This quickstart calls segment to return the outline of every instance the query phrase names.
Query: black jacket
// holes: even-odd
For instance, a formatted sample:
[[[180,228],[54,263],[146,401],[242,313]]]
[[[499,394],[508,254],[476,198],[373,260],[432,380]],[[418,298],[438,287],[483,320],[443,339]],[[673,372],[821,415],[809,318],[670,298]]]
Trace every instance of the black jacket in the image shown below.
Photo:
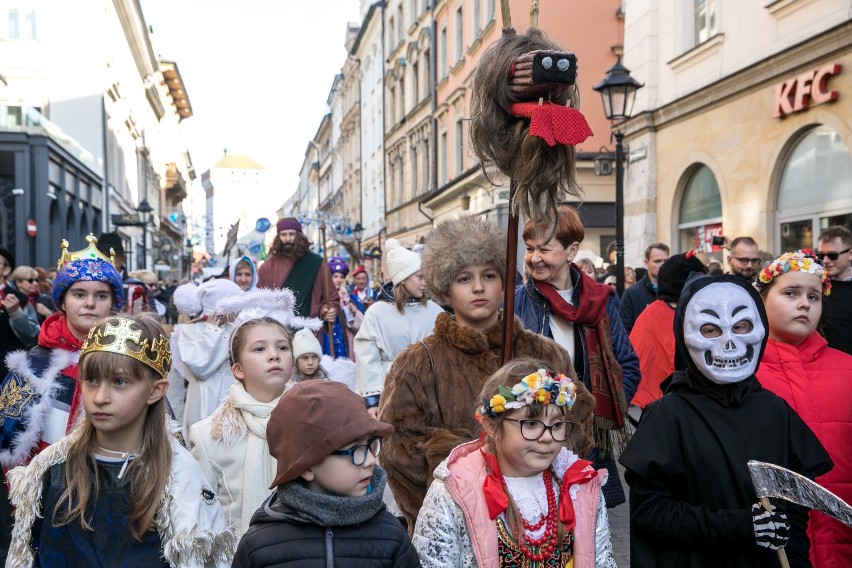
[[[832,288],[830,295],[823,297],[823,307],[820,330],[828,342],[829,347],[840,350],[852,356],[852,282],[831,280]]]
[[[268,566],[302,568],[344,568],[369,567],[412,568],[420,566],[418,555],[410,541],[406,531],[396,518],[384,509],[366,522],[356,525],[333,527],[324,527],[304,521],[295,510],[280,502],[276,490],[252,516],[250,527],[239,543],[232,568],[259,568]]]
[[[621,298],[619,313],[624,327],[629,335],[636,320],[645,308],[657,299],[657,293],[650,279],[646,274],[643,278],[625,290]]]

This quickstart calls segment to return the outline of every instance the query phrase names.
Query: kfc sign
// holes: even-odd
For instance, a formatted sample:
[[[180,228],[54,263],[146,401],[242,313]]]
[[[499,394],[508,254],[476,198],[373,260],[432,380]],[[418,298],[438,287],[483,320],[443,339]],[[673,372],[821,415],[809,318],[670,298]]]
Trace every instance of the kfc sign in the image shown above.
[[[840,74],[842,68],[840,64],[831,63],[817,69],[806,72],[796,77],[787,80],[776,87],[773,114],[773,118],[782,118],[790,114],[808,109],[811,104],[819,104],[836,100],[839,92],[829,90],[827,86],[830,77]]]

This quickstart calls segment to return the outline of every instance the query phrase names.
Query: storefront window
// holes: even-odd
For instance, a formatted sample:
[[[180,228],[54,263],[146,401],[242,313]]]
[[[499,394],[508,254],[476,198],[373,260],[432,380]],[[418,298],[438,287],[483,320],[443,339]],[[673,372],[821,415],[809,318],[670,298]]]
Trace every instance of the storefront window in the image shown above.
[[[713,173],[709,168],[700,164],[693,172],[688,179],[681,204],[679,228],[680,240],[680,252],[695,249],[700,259],[705,263],[711,260],[722,260],[722,249],[712,244],[712,237],[723,235],[722,224],[722,207],[721,198],[717,182]]]
[[[852,158],[846,145],[840,135],[827,126],[822,125],[808,131],[796,144],[786,161],[782,172],[778,193],[779,252],[813,247],[821,231],[831,225],[852,226]]]

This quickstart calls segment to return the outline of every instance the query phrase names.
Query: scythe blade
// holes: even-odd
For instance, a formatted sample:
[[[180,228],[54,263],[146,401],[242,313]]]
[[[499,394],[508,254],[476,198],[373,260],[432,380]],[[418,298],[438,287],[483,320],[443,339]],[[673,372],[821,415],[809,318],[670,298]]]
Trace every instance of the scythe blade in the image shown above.
[[[852,507],[839,497],[807,478],[784,468],[773,464],[750,460],[748,466],[758,497],[767,497],[778,498],[798,504],[808,508],[818,510],[848,526],[852,526]]]

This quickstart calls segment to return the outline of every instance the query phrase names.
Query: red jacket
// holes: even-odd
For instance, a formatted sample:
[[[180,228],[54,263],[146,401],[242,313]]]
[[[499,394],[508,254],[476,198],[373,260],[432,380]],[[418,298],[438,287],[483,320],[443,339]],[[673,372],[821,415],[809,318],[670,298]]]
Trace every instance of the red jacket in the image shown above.
[[[630,341],[638,357],[641,375],[640,383],[631,403],[644,409],[647,405],[663,396],[660,385],[674,370],[675,341],[674,334],[674,309],[661,300],[656,300],[647,306],[636,320],[629,336]]]
[[[804,342],[797,346],[777,342],[770,339],[756,375],[763,386],[785,400],[811,428],[828,452],[835,465],[832,471],[816,479],[818,483],[848,503],[852,503],[852,356],[828,347],[825,339],[814,331]],[[849,567],[852,562],[852,529],[821,513],[812,511],[809,529],[811,544],[811,560],[814,568],[834,568]]]

